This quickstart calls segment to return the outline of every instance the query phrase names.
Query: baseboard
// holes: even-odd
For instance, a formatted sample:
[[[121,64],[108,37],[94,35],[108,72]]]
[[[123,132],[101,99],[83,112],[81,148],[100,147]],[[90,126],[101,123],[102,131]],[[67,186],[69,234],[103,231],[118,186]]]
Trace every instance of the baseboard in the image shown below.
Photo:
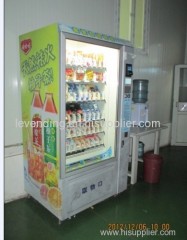
[[[28,194],[25,193],[25,194],[17,196],[13,198],[7,199],[5,199],[5,204],[10,202],[14,201],[28,197]]]

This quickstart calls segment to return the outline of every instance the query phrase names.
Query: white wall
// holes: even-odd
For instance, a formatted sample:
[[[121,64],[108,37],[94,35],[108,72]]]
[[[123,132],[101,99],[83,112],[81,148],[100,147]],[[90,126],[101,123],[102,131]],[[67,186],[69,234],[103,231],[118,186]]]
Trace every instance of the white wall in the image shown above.
[[[139,55],[135,58],[134,73],[134,78],[141,78],[149,80],[149,92],[148,96],[150,120],[157,120],[163,123],[171,122],[171,115],[173,78],[173,68],[175,64],[180,64],[184,63],[185,44],[187,20],[187,0],[152,0],[151,3],[150,22],[149,43],[149,48],[148,55]]]
[[[19,79],[19,56],[18,49],[19,51],[18,37],[22,34],[43,26],[56,22],[66,23],[70,25],[77,26],[99,32],[102,32],[107,34],[114,35],[116,31],[115,12],[117,8],[117,0],[52,0],[31,0],[33,1],[25,0],[6,0],[5,3],[5,90],[5,146],[20,143],[22,142],[22,138],[20,129],[15,128],[15,123],[16,119],[21,119],[21,109]]]
[[[21,106],[20,97],[19,72],[18,35],[54,22],[60,22],[93,30],[94,31],[101,32],[115,36],[117,31],[117,19],[116,15],[117,7],[117,0],[47,0],[15,0],[6,0],[5,3],[5,95],[5,190],[5,201],[9,201],[24,195],[23,180],[23,170],[22,147],[19,145],[22,141],[21,129],[15,129],[15,123],[16,119],[21,119]],[[184,61],[184,55],[185,33],[182,26],[185,13],[182,7],[179,3],[185,0],[155,0],[151,0],[151,22],[150,37],[149,56],[137,56],[135,62],[135,74],[134,78],[145,78],[150,80],[149,93],[150,111],[150,115],[152,119],[164,122],[170,122],[172,79],[172,73],[173,65]],[[162,145],[168,144],[170,140],[169,129],[162,136],[161,141]],[[151,143],[151,139],[144,139],[147,143]],[[150,144],[146,148],[153,148]]]
[[[20,156],[20,154],[16,156],[6,157],[5,160],[5,190],[4,194],[5,194],[4,198],[6,202],[9,201],[16,199],[19,197],[25,196],[26,194],[24,190],[24,184],[23,180],[24,176],[23,165],[23,155],[21,154]]]

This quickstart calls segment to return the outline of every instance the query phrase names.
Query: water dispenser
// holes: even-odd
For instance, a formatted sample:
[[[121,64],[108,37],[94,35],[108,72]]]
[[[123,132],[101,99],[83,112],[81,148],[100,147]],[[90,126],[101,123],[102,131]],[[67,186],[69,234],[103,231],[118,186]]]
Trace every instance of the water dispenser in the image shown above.
[[[148,97],[148,86],[149,80],[143,79],[134,79],[133,82],[133,91],[132,100],[133,102],[131,108],[131,120],[133,125],[138,125],[136,126],[144,127],[144,124],[147,120],[148,122],[148,103],[147,105]]]

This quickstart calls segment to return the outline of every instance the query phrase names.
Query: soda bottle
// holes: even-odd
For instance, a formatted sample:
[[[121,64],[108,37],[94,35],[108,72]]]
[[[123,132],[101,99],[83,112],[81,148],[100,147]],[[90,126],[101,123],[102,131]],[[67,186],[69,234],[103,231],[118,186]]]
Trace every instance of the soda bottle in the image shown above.
[[[84,103],[84,108],[86,112],[86,121],[91,121],[91,109],[89,107],[88,103]]]
[[[87,114],[86,110],[85,105],[84,103],[80,103],[80,107],[82,111],[82,121],[86,121],[87,119]]]
[[[88,90],[86,86],[84,85],[82,86],[83,92],[83,100],[86,101],[89,99],[88,92]]]
[[[78,122],[82,122],[83,120],[83,112],[79,104],[77,104],[76,107],[76,121]]]
[[[95,112],[95,120],[100,120],[101,118],[101,114],[97,104],[98,103],[94,103],[93,106],[93,108]]]
[[[91,112],[91,120],[96,120],[96,113],[95,109],[93,105],[94,104],[90,102],[88,105],[89,108]]]
[[[83,90],[82,85],[78,85],[77,87],[78,97],[77,101],[82,101],[83,99]]]

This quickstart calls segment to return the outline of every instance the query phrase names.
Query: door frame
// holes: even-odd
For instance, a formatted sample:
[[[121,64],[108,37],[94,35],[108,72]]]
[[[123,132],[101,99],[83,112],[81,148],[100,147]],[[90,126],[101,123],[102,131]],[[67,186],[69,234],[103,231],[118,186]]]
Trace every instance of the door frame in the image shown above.
[[[177,135],[178,117],[179,115],[183,115],[186,114],[187,116],[187,112],[180,112],[178,111],[179,101],[179,95],[180,77],[180,70],[183,69],[187,69],[187,65],[186,64],[182,64],[180,65],[175,65],[174,70],[174,79],[173,96],[173,103],[172,120],[172,124],[171,141],[171,145],[182,146],[187,146],[187,142],[177,142]]]

